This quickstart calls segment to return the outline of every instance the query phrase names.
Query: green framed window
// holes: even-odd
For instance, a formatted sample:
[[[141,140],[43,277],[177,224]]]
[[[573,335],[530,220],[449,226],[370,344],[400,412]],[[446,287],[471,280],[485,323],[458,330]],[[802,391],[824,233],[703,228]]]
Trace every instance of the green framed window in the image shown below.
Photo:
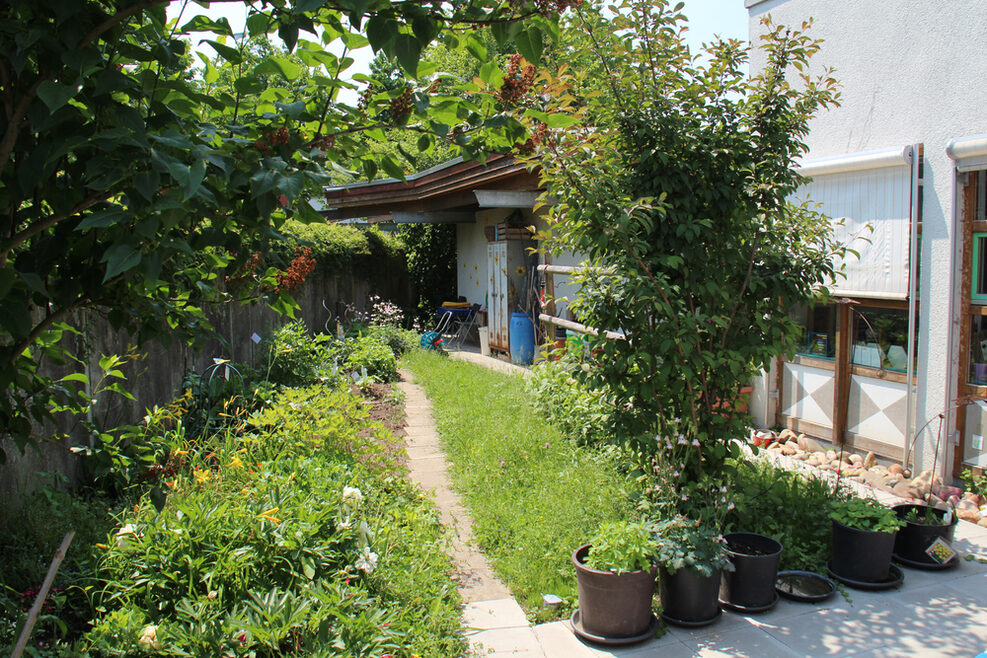
[[[983,232],[978,232],[973,235],[972,271],[971,294],[971,301],[980,304],[987,304],[987,233]]]

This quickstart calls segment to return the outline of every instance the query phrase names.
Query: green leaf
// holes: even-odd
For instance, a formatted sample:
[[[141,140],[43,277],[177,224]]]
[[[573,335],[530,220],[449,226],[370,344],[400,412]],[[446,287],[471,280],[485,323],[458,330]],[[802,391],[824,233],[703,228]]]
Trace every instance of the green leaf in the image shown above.
[[[227,18],[223,17],[215,20],[203,15],[197,15],[180,28],[180,31],[184,33],[191,32],[211,32],[231,37],[233,36],[233,31]]]
[[[421,49],[420,45],[416,39],[407,34],[398,34],[395,38],[395,55],[401,67],[413,77],[417,77],[417,70]]]
[[[515,35],[515,43],[518,48],[518,52],[529,62],[533,64],[537,64],[541,58],[543,47],[543,35],[541,29],[536,26],[532,26]]]
[[[466,41],[466,49],[478,60],[486,62],[488,59],[488,54],[487,49],[481,40],[472,34],[470,34]]]
[[[199,42],[201,43],[207,43],[214,48],[219,55],[232,64],[239,64],[243,62],[243,58],[242,55],[238,49],[227,46],[215,40],[206,39]]]
[[[131,244],[118,244],[108,250],[102,261],[107,262],[107,268],[106,273],[103,279],[103,283],[139,265],[141,261],[141,254],[139,250],[135,250]]]
[[[392,159],[390,155],[385,155],[381,160],[381,166],[390,177],[400,180],[405,180],[405,174],[401,166]]]
[[[62,107],[80,91],[81,85],[64,85],[46,79],[38,88],[37,93],[38,97],[42,100],[52,113]]]
[[[276,66],[278,70],[288,81],[292,81],[298,78],[302,70],[300,66],[286,58],[276,57],[273,56],[268,59]]]
[[[75,230],[82,232],[92,228],[105,228],[114,225],[127,218],[128,214],[124,209],[117,205],[88,214],[79,224]]]
[[[398,24],[390,17],[378,14],[369,19],[366,26],[366,35],[371,47],[375,53],[380,51],[393,40],[398,31]]]

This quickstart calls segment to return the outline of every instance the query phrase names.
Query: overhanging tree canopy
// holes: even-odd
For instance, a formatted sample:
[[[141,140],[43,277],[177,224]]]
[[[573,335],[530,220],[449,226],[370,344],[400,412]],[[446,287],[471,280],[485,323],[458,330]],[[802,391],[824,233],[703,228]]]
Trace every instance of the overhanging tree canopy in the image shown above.
[[[188,338],[208,328],[201,310],[203,304],[230,300],[223,281],[227,273],[240,271],[258,242],[262,245],[288,216],[319,221],[308,200],[333,178],[348,178],[354,170],[372,178],[379,169],[400,178],[404,168],[393,155],[369,155],[359,134],[379,137],[392,127],[418,134],[417,146],[424,151],[443,139],[474,158],[526,139],[523,126],[488,100],[429,92],[437,73],[419,65],[420,51],[437,39],[484,57],[484,43],[471,35],[476,26],[491,25],[499,42],[513,41],[530,60],[539,58],[543,37],[553,29],[552,15],[568,4],[543,0],[410,3],[385,0],[271,0],[249,4],[245,34],[234,34],[228,22],[196,15],[196,5],[185,0],[179,20],[166,20],[166,0],[13,0],[0,11],[0,262],[0,427],[22,447],[31,440],[31,420],[45,420],[55,402],[80,398],[78,381],[53,382],[39,373],[42,358],[67,359],[61,340],[76,310],[97,309],[116,327],[134,332],[138,340]],[[368,44],[396,59],[420,85],[400,92],[368,93],[357,107],[338,101],[340,89],[359,86],[362,78],[347,79],[351,50]],[[215,56],[196,53],[203,67],[192,75],[190,43],[206,39]],[[277,310],[290,311],[291,300],[268,285],[268,300]],[[293,54],[250,45],[276,35]],[[388,124],[377,119],[387,107]]]

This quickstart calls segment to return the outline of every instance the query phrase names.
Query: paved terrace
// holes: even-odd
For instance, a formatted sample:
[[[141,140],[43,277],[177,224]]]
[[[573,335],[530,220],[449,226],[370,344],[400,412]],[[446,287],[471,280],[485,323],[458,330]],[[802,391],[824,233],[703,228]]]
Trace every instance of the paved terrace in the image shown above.
[[[957,567],[946,571],[934,572],[904,568],[904,583],[896,589],[876,593],[847,589],[849,600],[839,593],[823,604],[805,604],[782,599],[772,611],[756,615],[746,615],[725,611],[717,623],[697,630],[670,626],[661,637],[621,648],[600,647],[581,641],[572,633],[568,620],[529,626],[521,608],[493,574],[482,555],[474,548],[469,532],[469,518],[444,478],[444,460],[435,437],[429,403],[419,388],[403,382],[402,386],[409,394],[409,451],[413,478],[416,470],[425,476],[423,486],[434,490],[444,521],[453,522],[455,561],[460,567],[460,590],[465,599],[464,618],[473,648],[479,656],[527,656],[533,658],[624,658],[707,656],[766,658],[793,656],[857,656],[861,657],[938,656],[974,657],[987,650],[987,564],[962,559]],[[987,560],[987,529],[960,520],[953,546],[960,554]],[[496,359],[466,352],[453,356],[502,371],[524,370]],[[853,483],[863,495],[874,496],[890,505],[902,501],[895,496]],[[811,466],[777,455],[773,458],[786,468],[816,471]],[[414,445],[425,441],[429,448],[418,450]]]

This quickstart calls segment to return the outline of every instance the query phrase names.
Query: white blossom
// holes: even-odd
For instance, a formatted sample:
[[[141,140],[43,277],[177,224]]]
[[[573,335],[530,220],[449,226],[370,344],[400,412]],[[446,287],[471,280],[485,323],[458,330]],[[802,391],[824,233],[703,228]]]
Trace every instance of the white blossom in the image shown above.
[[[138,642],[142,649],[149,650],[156,650],[160,649],[160,643],[156,635],[157,627],[156,625],[148,625],[141,632]]]
[[[370,547],[364,547],[362,551],[354,565],[356,569],[363,571],[368,574],[372,573],[375,569],[377,564],[378,556],[376,553],[370,551]]]
[[[345,504],[357,507],[363,502],[363,496],[361,490],[355,487],[344,486],[342,497],[344,504]]]

